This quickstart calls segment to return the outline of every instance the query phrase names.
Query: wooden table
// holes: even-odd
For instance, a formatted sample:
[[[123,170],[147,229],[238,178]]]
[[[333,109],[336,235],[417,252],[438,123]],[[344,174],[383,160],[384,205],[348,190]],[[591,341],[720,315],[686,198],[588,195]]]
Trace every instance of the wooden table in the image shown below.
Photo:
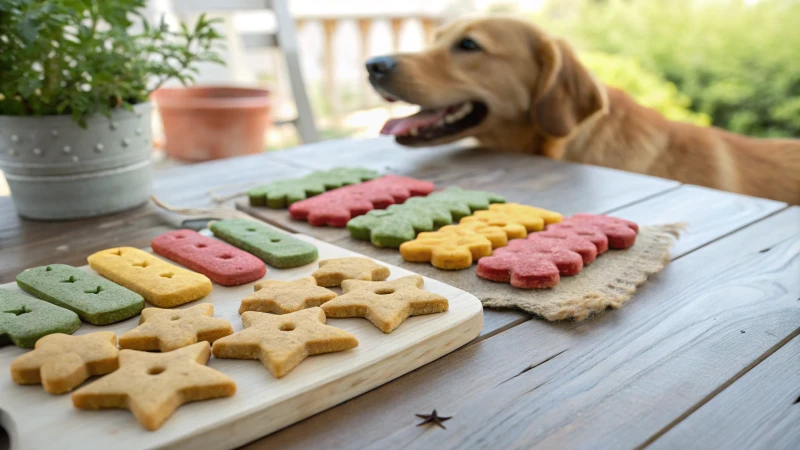
[[[365,166],[434,181],[440,186],[455,185],[498,192],[512,201],[553,209],[568,214],[579,212],[610,213],[646,224],[687,221],[689,229],[674,248],[672,264],[641,287],[629,305],[582,322],[547,323],[516,311],[485,310],[485,329],[479,338],[455,352],[368,393],[251,444],[252,448],[531,448],[597,447],[614,448],[799,448],[800,433],[800,207],[596,167],[555,162],[541,158],[454,147],[407,151],[386,140],[324,142],[281,152],[172,168],[156,174],[154,190],[160,198],[177,206],[209,206],[208,189],[302,175],[332,166]],[[9,282],[24,268],[50,263],[84,264],[86,255],[114,245],[147,246],[151,238],[171,228],[152,205],[109,217],[62,223],[31,222],[18,219],[9,198],[0,198],[0,282]],[[348,247],[354,242],[339,230],[309,227],[286,220],[284,211],[273,218],[278,225]],[[451,417],[445,429],[417,426],[416,414],[434,410]]]

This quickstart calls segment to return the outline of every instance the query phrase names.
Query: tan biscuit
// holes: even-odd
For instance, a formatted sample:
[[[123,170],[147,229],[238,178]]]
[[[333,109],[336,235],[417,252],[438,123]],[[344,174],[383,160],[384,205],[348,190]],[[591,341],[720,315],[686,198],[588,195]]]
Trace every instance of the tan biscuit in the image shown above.
[[[168,353],[150,353],[132,350],[121,350],[119,357],[120,366],[118,370],[76,391],[72,396],[73,406],[82,409],[103,409],[114,408],[129,409],[144,428],[155,431],[168,419],[179,406],[185,403],[215,398],[232,396],[236,391],[236,385],[231,378],[205,365],[210,357],[210,345],[206,342],[200,342]]]
[[[72,336],[58,333],[45,336],[36,342],[35,349],[19,357],[11,363],[10,370],[13,381],[19,384],[42,384],[45,390],[52,394],[61,394],[69,391],[78,386],[91,376],[107,374],[117,369],[119,353],[116,336],[113,332],[103,331],[79,336]]]
[[[304,309],[319,306],[337,296],[335,292],[318,286],[316,280],[312,277],[305,277],[290,281],[266,280],[258,282],[255,286],[256,292],[243,299],[239,311],[240,315],[246,311],[253,311],[277,314],[286,314]]]
[[[120,348],[147,351],[156,351],[167,352],[202,341],[212,343],[219,338],[232,334],[233,330],[231,324],[224,319],[212,317],[214,312],[213,305],[206,303],[197,305],[187,309],[173,309],[145,308],[142,312],[140,319],[140,325],[120,336],[119,341]]]
[[[321,308],[315,307],[284,315],[276,315],[249,311],[242,314],[243,331],[216,341],[213,346],[213,355],[218,358],[245,359],[260,359],[273,376],[280,378],[299,364],[308,356],[351,349],[358,345],[357,339],[348,332],[325,324],[327,319]]]
[[[322,307],[327,317],[339,318],[356,317],[364,317],[385,333],[390,333],[410,316],[436,313],[445,311],[449,308],[448,300],[444,297],[421,289],[424,282],[422,277],[418,275],[411,275],[391,281],[377,282],[354,280],[347,280],[342,283],[343,294],[326,303]]]
[[[342,281],[350,279],[369,281],[383,281],[389,277],[391,271],[386,267],[375,263],[372,259],[364,257],[347,257],[319,261],[319,269],[311,275],[316,279],[318,285],[326,287],[340,286]]]

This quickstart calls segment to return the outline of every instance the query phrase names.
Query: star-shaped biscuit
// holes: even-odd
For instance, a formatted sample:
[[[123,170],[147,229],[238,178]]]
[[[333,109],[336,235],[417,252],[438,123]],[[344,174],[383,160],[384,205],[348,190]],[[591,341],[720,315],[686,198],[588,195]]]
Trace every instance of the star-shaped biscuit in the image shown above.
[[[45,336],[36,341],[34,350],[22,355],[12,362],[10,369],[13,381],[19,384],[42,384],[45,390],[52,394],[62,394],[75,388],[91,376],[107,374],[117,369],[119,353],[116,335],[112,332],[104,331],[77,336],[73,336],[59,333]]]
[[[340,286],[342,281],[351,279],[369,281],[383,281],[389,277],[391,271],[386,267],[375,263],[372,259],[364,257],[347,257],[319,261],[319,269],[311,275],[316,279],[318,285],[327,287]]]
[[[256,292],[243,299],[239,311],[240,315],[246,311],[253,311],[277,314],[285,314],[295,312],[304,309],[318,306],[336,297],[336,293],[322,287],[317,286],[316,280],[312,277],[306,277],[290,281],[266,280],[258,282],[255,286]]]
[[[220,338],[234,333],[231,324],[224,319],[211,317],[214,312],[213,304],[205,303],[186,309],[174,309],[146,308],[141,312],[140,325],[120,336],[119,341],[120,348],[147,351],[156,351],[167,352],[202,341],[207,341],[211,343]]]
[[[82,409],[99,409],[116,408],[129,409],[144,428],[152,431],[160,428],[179,406],[185,403],[215,398],[232,396],[236,391],[236,384],[231,378],[205,365],[210,357],[210,345],[206,342],[200,342],[195,344],[165,353],[151,353],[132,350],[121,350],[119,356],[120,368],[114,372],[76,391],[72,396],[73,406]]]
[[[326,325],[326,317],[321,308],[317,307],[282,315],[276,315],[249,311],[242,314],[242,322],[245,329],[235,334],[216,341],[213,346],[213,355],[218,358],[243,359],[259,359],[275,377],[281,378],[309,356],[346,350],[356,347],[359,343],[354,336],[343,330]]]
[[[449,307],[448,300],[444,297],[421,289],[424,282],[422,277],[418,275],[411,275],[391,281],[377,282],[354,280],[347,280],[342,283],[343,294],[321,306],[327,317],[339,318],[356,317],[364,317],[385,333],[390,333],[410,316],[429,314],[446,311]]]

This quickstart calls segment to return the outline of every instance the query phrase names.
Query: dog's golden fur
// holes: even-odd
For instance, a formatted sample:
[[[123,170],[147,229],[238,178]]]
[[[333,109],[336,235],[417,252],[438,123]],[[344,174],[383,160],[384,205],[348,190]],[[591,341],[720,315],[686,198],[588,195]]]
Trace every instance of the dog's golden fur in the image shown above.
[[[488,148],[536,154],[652,175],[724,190],[800,204],[800,140],[774,140],[749,138],[712,127],[702,127],[670,121],[657,112],[638,104],[623,91],[602,85],[579,61],[575,53],[565,41],[553,38],[532,24],[509,18],[460,19],[440,30],[432,47],[420,53],[395,55],[397,73],[382,88],[403,100],[429,108],[439,108],[465,101],[479,101],[487,105],[489,114],[478,126],[436,141],[423,142],[419,145],[440,144],[472,135]],[[481,52],[455,52],[453,46],[466,36],[480,44]]]

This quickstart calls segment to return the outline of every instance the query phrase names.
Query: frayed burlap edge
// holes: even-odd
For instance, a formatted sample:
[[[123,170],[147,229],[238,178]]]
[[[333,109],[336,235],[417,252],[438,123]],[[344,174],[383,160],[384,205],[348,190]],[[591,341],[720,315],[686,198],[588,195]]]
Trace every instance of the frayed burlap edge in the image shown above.
[[[495,308],[517,308],[552,321],[568,319],[579,321],[610,308],[619,308],[631,299],[638,286],[645,282],[649,276],[660,271],[670,260],[669,251],[685,225],[681,224],[667,224],[641,228],[636,244],[628,250],[611,250],[600,256],[577,275],[572,277],[562,277],[560,283],[552,289],[524,291],[507,286],[490,293],[483,292],[481,298],[483,306]]]

